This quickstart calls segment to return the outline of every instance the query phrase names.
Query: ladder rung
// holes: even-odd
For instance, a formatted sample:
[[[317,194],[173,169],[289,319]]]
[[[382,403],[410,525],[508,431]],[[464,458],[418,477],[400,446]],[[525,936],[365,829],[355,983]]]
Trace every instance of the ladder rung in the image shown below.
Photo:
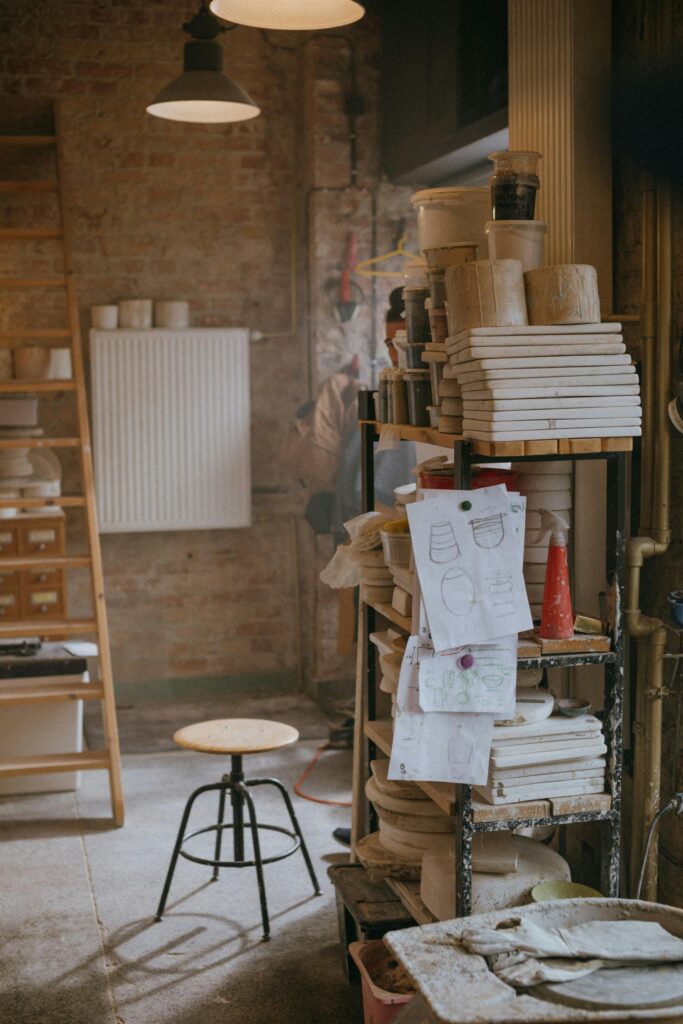
[[[5,758],[0,760],[0,777],[5,777],[40,774],[54,772],[103,769],[110,767],[110,758],[108,750],[94,750],[90,751],[58,754],[47,754]]]
[[[51,228],[0,228],[0,238],[11,239],[58,239],[62,237],[61,229]]]
[[[50,278],[0,278],[0,288],[12,289],[27,288],[52,288],[67,287],[67,277],[52,277]]]
[[[81,438],[5,438],[0,437],[0,450],[4,449],[41,448],[69,448],[80,447],[82,444]]]
[[[43,680],[26,685],[18,685],[13,681],[11,685],[6,686],[0,683],[0,706],[12,706],[53,702],[65,702],[82,699],[87,700],[103,699],[103,689],[101,685],[92,683],[84,683],[80,681],[69,681],[59,680],[58,676],[56,682],[51,682]]]
[[[87,501],[84,496],[75,495],[73,496],[47,497],[36,497],[6,498],[0,499],[0,508],[15,508],[19,507],[24,509],[41,508],[50,506],[55,508],[84,507]]]
[[[51,146],[55,144],[57,138],[53,135],[0,135],[0,145],[37,147],[42,146]]]
[[[0,557],[0,571],[6,572],[23,569],[55,569],[86,568],[91,565],[91,559],[89,555],[59,556],[32,555],[34,556],[14,556]],[[34,634],[39,623],[34,623]],[[21,498],[16,500],[21,503]]]
[[[29,338],[70,338],[72,333],[70,329],[66,328],[30,328],[32,329],[0,330],[0,338],[22,339]]]
[[[12,623],[8,622],[0,623],[0,638],[53,637],[61,637],[65,635],[74,636],[85,634],[93,634],[97,632],[97,624],[95,620],[55,620],[51,621],[43,620],[25,620]]]
[[[57,182],[54,180],[0,180],[0,192],[49,192],[57,190]]]
[[[0,382],[0,394],[15,393],[50,392],[59,392],[75,390],[76,384],[73,379],[51,380],[42,379],[33,381],[25,379],[20,380],[4,381]]]

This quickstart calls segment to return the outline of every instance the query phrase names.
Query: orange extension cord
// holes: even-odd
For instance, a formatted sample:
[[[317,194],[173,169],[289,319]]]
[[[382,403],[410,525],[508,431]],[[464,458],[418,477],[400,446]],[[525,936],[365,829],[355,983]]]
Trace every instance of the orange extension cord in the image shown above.
[[[320,804],[348,808],[352,806],[352,802],[329,800],[310,795],[302,791],[301,787],[310,775],[323,752],[328,749],[337,749],[330,747],[327,742],[318,748],[311,761],[297,780],[293,787],[295,794],[302,798]]]

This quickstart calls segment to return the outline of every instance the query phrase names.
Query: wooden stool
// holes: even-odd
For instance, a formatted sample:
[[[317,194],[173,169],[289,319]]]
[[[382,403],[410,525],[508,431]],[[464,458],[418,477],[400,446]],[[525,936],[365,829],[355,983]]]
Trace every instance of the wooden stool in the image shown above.
[[[213,867],[212,881],[218,879],[220,867],[255,867],[258,881],[264,941],[271,936],[263,871],[263,865],[284,859],[301,849],[316,895],[321,893],[312,863],[289,795],[284,785],[276,779],[244,779],[242,755],[265,752],[293,745],[300,738],[297,730],[283,723],[254,719],[221,719],[186,726],[175,733],[174,740],[179,746],[200,752],[227,755],[231,757],[231,771],[218,783],[201,786],[190,795],[185,807],[156,915],[156,920],[161,921],[179,855],[191,861]],[[277,826],[258,823],[253,800],[247,787],[273,785],[282,795],[294,831]],[[218,823],[189,833],[185,832],[193,804],[199,795],[211,791],[219,791]],[[293,840],[292,845],[283,853],[263,858],[260,850],[259,829],[282,833]],[[216,832],[214,858],[209,860],[183,850],[184,844],[195,837],[208,832]],[[233,831],[234,860],[221,861],[222,832],[229,829]],[[244,860],[244,808],[246,804],[254,854],[254,860]],[[224,824],[226,792],[231,794],[232,822]]]

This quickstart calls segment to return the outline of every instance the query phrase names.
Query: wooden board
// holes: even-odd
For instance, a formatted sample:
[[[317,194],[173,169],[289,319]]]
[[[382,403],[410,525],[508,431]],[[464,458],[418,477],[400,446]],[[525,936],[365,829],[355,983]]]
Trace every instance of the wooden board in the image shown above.
[[[525,369],[533,368],[543,371],[541,375],[549,375],[556,371],[570,372],[576,368],[576,373],[584,372],[586,367],[601,367],[618,368],[613,372],[623,372],[623,367],[629,367],[635,373],[635,368],[628,354],[598,354],[593,353],[584,355],[571,355],[568,359],[563,356],[555,357],[548,354],[525,357],[516,355],[493,358],[457,359],[457,369],[459,375],[475,371],[489,371],[509,369]],[[603,372],[609,372],[606,368]]]
[[[534,436],[541,430],[551,436],[557,431],[586,430],[591,427],[600,430],[612,427],[616,430],[628,427],[641,427],[642,421],[640,416],[625,416],[603,417],[584,416],[578,419],[552,418],[501,421],[496,417],[485,418],[486,414],[479,412],[469,417],[463,416],[463,429],[465,434],[488,434],[494,440],[501,433],[513,433],[518,437]]]
[[[470,390],[467,395],[468,400],[480,400],[489,401],[495,399],[546,399],[588,397],[594,397],[607,398],[628,396],[641,394],[638,384],[621,384],[609,386],[599,385],[589,385],[526,387],[502,387],[497,385],[484,389]]]
[[[482,327],[472,328],[455,333],[447,338],[447,344],[455,343],[466,338],[476,338],[479,343],[481,338],[494,338],[503,336],[516,337],[525,336],[546,338],[550,340],[559,336],[574,336],[578,337],[593,336],[597,338],[621,333],[621,322],[602,322],[591,324],[550,325],[533,325],[494,327]]]
[[[387,878],[387,884],[396,894],[405,908],[412,916],[418,925],[431,924],[438,920],[428,909],[420,897],[420,883],[404,881],[393,878]]]
[[[606,427],[602,428],[577,426],[568,428],[559,428],[548,431],[533,430],[525,431],[522,438],[514,431],[492,431],[468,430],[467,437],[475,440],[492,442],[521,441],[557,441],[561,439],[583,439],[588,438],[598,440],[604,437],[633,437],[640,436],[642,431],[640,426],[624,427]],[[555,448],[549,448],[544,454],[560,450]],[[597,446],[597,451],[602,449]]]
[[[468,403],[468,418],[478,421],[485,420],[491,423],[499,424],[535,421],[544,421],[549,418],[576,421],[597,418],[604,418],[608,415],[605,403],[601,401],[599,406],[568,408],[562,407],[558,408],[536,407],[536,403],[530,408],[527,403],[519,402],[520,408],[509,410],[500,410],[495,407],[489,408],[493,403]],[[642,411],[639,404],[621,405],[612,408],[612,413],[615,418],[630,418],[642,423]]]
[[[607,341],[584,339],[580,342],[565,344],[551,343],[544,339],[512,339],[504,345],[499,342],[488,345],[473,344],[469,342],[462,342],[448,349],[448,355],[451,363],[457,365],[462,361],[473,359],[488,359],[517,357],[522,358],[532,357],[537,355],[560,356],[572,359],[576,356],[592,355],[596,353],[603,355],[619,355],[627,352],[625,344],[615,336],[615,340]]]
[[[548,410],[559,411],[589,409],[587,410],[602,409],[606,406],[604,396],[570,396],[549,398],[535,397],[533,403],[534,410]],[[528,415],[530,402],[524,399],[501,399],[489,394],[489,397],[477,401],[477,408],[494,411],[523,412]],[[638,395],[610,395],[609,402],[611,408],[640,409],[640,399]],[[467,401],[472,401],[470,396]]]
[[[547,378],[528,369],[522,377],[515,377],[513,371],[509,371],[500,379],[492,377],[492,371],[482,371],[466,378],[459,373],[458,378],[465,399],[472,392],[486,389],[496,392],[510,388],[527,388],[532,391],[544,392],[549,389],[552,396],[558,391],[573,388],[583,389],[589,387],[603,387],[607,389],[614,387],[620,389],[617,393],[622,393],[621,389],[625,387],[638,387],[636,371],[623,367],[621,372],[611,373],[607,372],[603,373],[598,372],[575,376],[554,372]],[[604,397],[609,398],[609,389]]]
[[[536,640],[540,644],[543,655],[610,652],[611,648],[611,640],[607,635],[599,636],[584,634],[576,634],[571,638],[559,640],[541,638],[537,631],[535,631]]]

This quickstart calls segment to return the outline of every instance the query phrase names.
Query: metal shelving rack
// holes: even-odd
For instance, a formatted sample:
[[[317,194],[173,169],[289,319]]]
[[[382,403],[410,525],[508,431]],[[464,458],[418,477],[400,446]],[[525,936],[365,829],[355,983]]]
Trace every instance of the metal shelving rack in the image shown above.
[[[600,800],[593,797],[571,798],[572,811],[554,814],[552,800],[526,801],[524,805],[484,805],[473,799],[471,786],[425,783],[421,787],[446,813],[455,814],[456,876],[454,917],[468,916],[472,909],[472,842],[476,832],[493,832],[540,825],[567,826],[594,821],[601,826],[601,883],[603,894],[615,898],[619,892],[621,820],[622,719],[624,643],[621,617],[618,613],[612,626],[611,651],[604,653],[568,654],[518,658],[518,668],[571,668],[587,665],[604,666],[604,700],[603,727],[607,749],[605,794]],[[581,452],[537,455],[479,454],[469,442],[451,436],[454,452],[455,489],[469,489],[472,466],[489,462],[605,459],[607,469],[606,572],[614,592],[614,608],[623,608],[625,536],[624,522],[627,494],[626,451]],[[376,720],[376,688],[374,648],[369,639],[379,616],[409,632],[410,623],[387,606],[374,606],[361,602],[359,614],[359,678],[363,685],[357,688],[357,737],[362,739],[361,767],[364,780],[378,748],[388,755],[391,741],[390,725]],[[360,421],[361,442],[362,509],[369,512],[374,506],[374,443],[378,438],[378,425],[369,419]],[[369,831],[373,811],[363,795],[355,795],[364,802],[354,817],[357,838]],[[400,431],[403,439],[415,440],[415,427]],[[528,813],[529,804],[538,804],[538,813]],[[415,913],[415,898],[407,907]],[[429,441],[427,430],[419,439]],[[440,445],[447,435],[437,435]],[[528,808],[520,814],[516,808]]]

